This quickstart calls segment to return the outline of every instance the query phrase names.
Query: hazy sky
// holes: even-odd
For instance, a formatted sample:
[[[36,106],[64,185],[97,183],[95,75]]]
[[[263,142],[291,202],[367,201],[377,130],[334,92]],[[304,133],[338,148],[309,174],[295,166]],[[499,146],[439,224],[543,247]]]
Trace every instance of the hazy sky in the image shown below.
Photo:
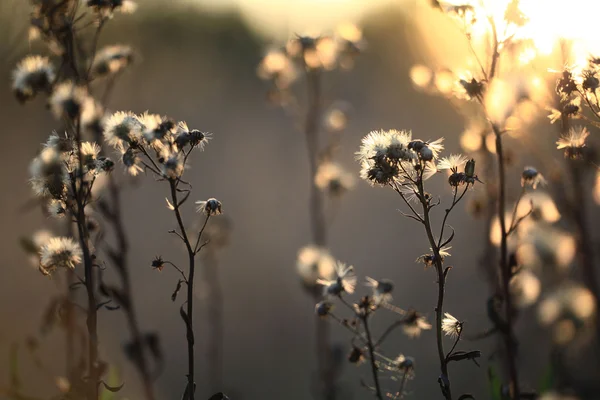
[[[204,7],[217,10],[225,10],[234,7],[242,11],[248,20],[254,24],[255,28],[269,35],[282,35],[286,37],[293,33],[309,32],[313,30],[320,32],[327,28],[333,27],[341,22],[358,20],[364,13],[377,7],[393,7],[406,0],[183,0],[192,3],[197,3]]]

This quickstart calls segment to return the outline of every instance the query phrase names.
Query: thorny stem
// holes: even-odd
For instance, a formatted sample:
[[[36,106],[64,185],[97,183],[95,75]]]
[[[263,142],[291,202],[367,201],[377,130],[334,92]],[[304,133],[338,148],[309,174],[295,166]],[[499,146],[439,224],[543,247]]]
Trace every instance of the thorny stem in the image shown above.
[[[371,335],[368,323],[368,314],[365,314],[362,318],[363,323],[367,340],[367,345],[369,353],[370,363],[374,381],[376,393],[376,397],[381,400],[383,400],[383,398],[380,386],[378,374],[378,368],[376,364],[375,354],[373,341]]]
[[[492,128],[496,137],[496,148],[498,167],[499,186],[497,215],[500,223],[501,233],[500,260],[500,266],[502,286],[506,323],[506,327],[503,331],[503,336],[507,354],[507,359],[510,381],[510,385],[512,389],[512,396],[515,400],[520,398],[520,391],[516,364],[515,343],[513,328],[513,316],[512,297],[510,293],[510,282],[512,274],[509,263],[507,246],[508,232],[505,219],[506,187],[505,169],[503,147],[501,132],[497,125],[492,123]]]

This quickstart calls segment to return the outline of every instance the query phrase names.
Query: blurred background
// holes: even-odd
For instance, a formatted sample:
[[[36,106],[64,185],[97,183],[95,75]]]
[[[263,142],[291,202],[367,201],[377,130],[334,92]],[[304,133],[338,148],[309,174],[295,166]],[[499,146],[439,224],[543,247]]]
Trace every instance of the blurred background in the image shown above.
[[[314,345],[314,302],[304,291],[295,268],[298,249],[309,244],[308,198],[310,181],[304,136],[285,112],[266,101],[267,85],[257,77],[257,68],[268,47],[282,45],[294,33],[331,33],[341,22],[352,22],[362,27],[367,46],[350,71],[336,70],[324,75],[324,98],[329,103],[339,99],[351,104],[348,126],[342,137],[337,160],[358,178],[359,165],[353,160],[363,135],[374,129],[410,129],[423,140],[444,137],[448,153],[460,151],[459,140],[466,123],[450,102],[416,89],[410,78],[413,65],[454,53],[450,38],[439,55],[422,38],[436,20],[425,11],[429,5],[418,1],[300,0],[294,1],[210,0],[142,1],[134,14],[114,17],[101,37],[101,44],[130,44],[136,51],[136,62],[118,81],[107,107],[112,110],[151,111],[187,121],[189,126],[214,133],[205,151],[194,154],[186,178],[193,186],[193,199],[218,198],[233,226],[229,247],[223,251],[219,266],[224,299],[224,342],[223,388],[214,388],[207,382],[205,304],[210,301],[199,284],[195,321],[197,333],[198,399],[221,389],[233,399],[305,399],[313,397],[316,380]],[[4,143],[2,179],[6,186],[0,200],[2,227],[1,253],[5,257],[0,288],[0,384],[7,384],[10,346],[32,335],[40,338],[40,359],[59,369],[63,339],[60,333],[40,334],[39,325],[48,297],[60,290],[61,278],[43,278],[18,245],[19,238],[29,236],[48,221],[36,208],[25,207],[31,197],[27,167],[53,128],[60,128],[39,99],[22,107],[10,92],[11,69],[26,54],[37,49],[27,41],[28,5],[25,1],[3,0],[0,5],[0,115]],[[433,321],[436,290],[435,274],[413,261],[429,248],[420,226],[397,211],[402,205],[391,191],[372,188],[362,181],[340,201],[329,233],[330,250],[336,258],[355,266],[358,275],[392,279],[396,284],[394,303],[405,308],[415,307]],[[184,327],[178,314],[180,304],[169,299],[178,276],[172,270],[156,271],[149,266],[156,255],[184,263],[184,253],[177,239],[167,233],[175,224],[165,205],[166,186],[143,176],[124,190],[124,211],[132,247],[130,257],[134,295],[142,328],[159,334],[165,354],[165,368],[157,382],[158,398],[179,399],[185,384],[186,360]],[[446,310],[465,321],[467,332],[477,333],[490,327],[486,306],[490,293],[480,262],[484,225],[467,214],[464,203],[450,218],[457,231],[449,264],[453,266],[447,285]],[[403,353],[416,359],[416,375],[407,388],[411,398],[439,398],[438,365],[434,331],[427,331],[414,340],[399,333],[385,345],[387,355]],[[537,325],[534,308],[523,312],[515,328],[520,341],[520,369],[524,387],[537,388],[549,364],[549,333]],[[117,367],[126,385],[116,397],[139,398],[140,390],[137,376],[121,351],[128,334],[121,312],[100,312],[101,357]],[[488,367],[500,362],[492,357],[496,339],[462,343],[463,350],[482,349],[481,367],[467,361],[450,366],[455,393],[471,393],[478,399],[489,398]],[[30,382],[33,395],[55,390],[52,376],[42,374],[24,349],[19,356],[23,382]],[[340,382],[345,398],[366,398],[370,395],[360,386],[360,376],[369,379],[368,370],[344,362]],[[332,324],[334,343],[342,347],[343,358],[350,349],[348,332]],[[451,193],[443,176],[433,178],[430,191],[448,201]],[[381,331],[394,319],[393,315],[379,315],[372,329]],[[524,162],[516,162],[508,171],[516,188]],[[183,210],[190,223],[199,217],[190,203]],[[572,358],[585,360],[574,348]],[[547,127],[538,129],[553,138]]]

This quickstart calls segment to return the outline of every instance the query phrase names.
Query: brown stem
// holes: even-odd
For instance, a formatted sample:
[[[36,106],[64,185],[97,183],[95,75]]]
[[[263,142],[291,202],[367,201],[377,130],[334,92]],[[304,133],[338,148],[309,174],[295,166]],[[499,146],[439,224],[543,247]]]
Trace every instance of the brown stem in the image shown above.
[[[439,252],[439,248],[434,237],[431,225],[430,216],[430,208],[425,197],[425,193],[422,178],[417,183],[419,193],[418,197],[421,202],[423,209],[423,221],[429,242],[435,258],[435,267],[438,279],[438,293],[437,304],[435,309],[436,315],[436,334],[438,355],[442,377],[442,381],[446,389],[444,394],[447,400],[451,400],[452,398],[450,382],[443,342],[442,319],[443,321],[443,307],[445,291],[445,277],[442,260]]]
[[[88,377],[89,383],[87,396],[89,400],[97,400],[99,379],[98,368],[98,348],[97,325],[97,303],[95,295],[95,277],[93,271],[93,262],[89,246],[89,235],[85,211],[83,183],[85,179],[83,171],[81,144],[81,125],[79,117],[75,124],[75,140],[77,148],[78,162],[78,167],[73,176],[72,184],[71,184],[77,207],[75,217],[78,230],[79,240],[83,255],[85,279],[85,283],[88,303],[87,312],[88,350]]]
[[[520,398],[520,393],[515,350],[516,348],[513,329],[513,315],[512,298],[510,292],[510,282],[512,275],[508,258],[508,250],[507,246],[508,232],[506,225],[505,215],[506,203],[506,181],[502,139],[500,129],[493,123],[492,128],[496,136],[496,148],[498,167],[498,181],[499,186],[497,215],[500,223],[501,233],[500,260],[500,266],[502,286],[502,290],[504,302],[506,324],[506,328],[503,332],[503,338],[505,343],[512,396],[515,400]]]
[[[189,400],[194,400],[194,346],[193,323],[193,289],[195,269],[195,254],[190,241],[189,241],[185,227],[179,209],[180,206],[177,195],[177,181],[169,179],[172,203],[181,234],[188,253],[189,264],[189,268],[187,286],[187,317],[186,336],[188,347],[188,378],[187,391]]]
[[[383,400],[382,392],[380,386],[378,374],[378,368],[376,364],[375,354],[373,341],[371,335],[368,323],[368,313],[362,317],[363,323],[367,340],[367,345],[369,353],[370,363],[376,392],[376,396],[379,400]]]

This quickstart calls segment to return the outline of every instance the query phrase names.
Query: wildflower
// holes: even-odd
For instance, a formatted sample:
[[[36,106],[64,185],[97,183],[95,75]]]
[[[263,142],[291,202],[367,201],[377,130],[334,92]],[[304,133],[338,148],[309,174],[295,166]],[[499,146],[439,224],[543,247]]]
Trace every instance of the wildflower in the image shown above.
[[[568,133],[563,135],[556,143],[557,145],[557,149],[564,149],[565,157],[573,159],[577,159],[582,157],[583,149],[586,145],[585,142],[590,133],[585,127],[579,126],[577,127],[573,127],[569,129]]]
[[[588,90],[592,92],[596,92],[595,91],[600,85],[600,81],[596,76],[596,72],[591,70],[585,70],[582,72],[583,78],[582,87],[584,90]]]
[[[400,355],[395,359],[393,363],[396,367],[399,370],[405,372],[403,373],[408,373],[412,371],[414,368],[414,359],[411,357],[407,357],[402,354],[398,354]]]
[[[164,118],[159,115],[146,112],[137,118],[144,128],[142,133],[144,137],[148,142],[151,145],[157,150],[159,150],[163,147],[161,141],[165,140],[168,141],[172,130],[176,127],[175,122],[167,118]]]
[[[110,116],[105,122],[104,131],[104,137],[107,143],[120,151],[124,148],[124,144],[134,144],[141,140],[141,133],[143,126],[134,114],[130,112],[125,112],[119,111]]]
[[[60,267],[74,269],[76,264],[81,263],[82,252],[79,246],[72,238],[64,237],[54,237],[49,239],[40,249],[40,269],[44,274],[48,274]]]
[[[358,365],[360,365],[365,359],[363,351],[359,348],[355,346],[353,346],[352,350],[348,356],[348,361],[353,364]]]
[[[135,12],[137,8],[137,4],[133,1],[129,0],[87,0],[87,6],[93,9],[94,12],[99,15],[103,19],[112,17],[114,12],[118,11],[125,14],[129,14]]]
[[[179,149],[183,149],[188,143],[192,147],[198,146],[202,151],[210,138],[210,133],[202,132],[196,129],[190,130],[185,122],[179,122],[177,125],[175,135],[175,143]]]
[[[222,205],[220,201],[214,198],[209,198],[208,200],[202,201],[197,201],[195,202],[198,206],[196,211],[204,214],[208,216],[213,216],[222,214]]]
[[[87,142],[81,142],[81,154],[82,158],[81,163],[90,170],[95,168],[97,159],[100,152],[101,151],[100,146],[95,143]]]
[[[394,287],[393,282],[387,279],[376,280],[370,277],[366,277],[367,283],[365,284],[373,289],[373,299],[376,304],[389,303],[392,299],[391,293]]]
[[[26,237],[21,239],[21,245],[23,249],[29,256],[30,261],[32,265],[39,268],[40,262],[40,251],[41,247],[47,243],[49,239],[53,237],[52,233],[47,230],[44,229],[36,231],[31,237]]]
[[[334,280],[318,279],[317,283],[324,286],[324,296],[340,296],[342,292],[346,292],[350,294],[354,293],[357,278],[356,277],[353,266],[347,266],[344,263],[337,261],[335,265],[335,270],[336,276]]]
[[[64,201],[55,199],[51,199],[46,205],[46,209],[47,211],[50,216],[59,218],[64,216],[66,212],[66,204]]]
[[[577,84],[576,84],[572,74],[569,70],[565,69],[562,73],[561,78],[557,80],[556,89],[557,93],[562,95],[566,97],[570,95],[577,90]]]
[[[461,334],[463,326],[463,322],[460,321],[453,316],[449,313],[445,313],[442,322],[442,329],[446,335],[458,338]]]
[[[77,86],[72,82],[67,81],[56,86],[53,91],[49,101],[51,110],[57,118],[67,118],[74,120],[84,113],[84,108],[91,107],[93,106],[93,101],[91,102],[87,91],[85,87]]]
[[[478,98],[482,98],[484,89],[484,83],[481,81],[477,81],[474,77],[470,81],[463,79],[460,80],[459,83],[465,92],[469,99]]]
[[[40,92],[44,91],[49,92],[52,84],[55,79],[55,73],[52,65],[47,57],[37,56],[28,56],[19,62],[12,75],[13,83],[12,87],[16,97],[20,102],[24,102],[33,98]]]
[[[332,279],[335,273],[335,260],[331,255],[327,249],[315,246],[305,246],[298,252],[297,263],[297,270],[306,285],[314,285],[318,279]]]
[[[462,165],[468,161],[468,158],[460,154],[451,154],[449,157],[445,157],[440,160],[437,165],[437,170],[449,170],[453,173],[456,173]]]
[[[69,152],[73,150],[74,144],[72,140],[68,137],[66,132],[64,136],[60,136],[56,131],[53,131],[48,138],[44,146],[46,148],[50,148],[54,150],[59,153],[64,153]]]
[[[424,264],[425,268],[431,267],[435,263],[436,259],[433,251],[430,247],[430,253],[424,254],[420,256],[416,260],[416,262]],[[439,255],[442,263],[444,262],[445,258],[450,256],[449,250],[451,249],[451,245],[450,247],[439,248]]]
[[[30,163],[30,172],[31,176],[30,181],[33,190],[36,195],[44,197],[48,196],[57,199],[62,199],[66,190],[66,183],[68,180],[67,172],[61,154],[51,147],[45,147],[37,157]]]
[[[321,317],[326,317],[330,312],[333,307],[334,306],[330,303],[326,301],[322,301],[318,303],[317,303],[315,307],[315,311],[318,316]]]
[[[348,173],[339,165],[335,163],[327,162],[320,165],[315,176],[315,183],[318,188],[322,190],[326,190],[334,196],[338,196],[351,189],[354,185],[354,177]]]
[[[435,158],[437,158],[439,153],[444,149],[444,145],[442,143],[445,138],[441,138],[431,142],[428,141],[426,142],[417,139],[412,141],[408,143],[408,148],[416,152],[421,159],[425,161],[431,161]]]
[[[141,160],[137,154],[137,153],[133,148],[129,147],[126,151],[123,152],[122,157],[122,161],[125,166],[128,173],[132,176],[136,176],[143,171],[142,167],[140,166]]]
[[[118,73],[127,67],[133,60],[133,51],[129,46],[117,45],[103,47],[96,55],[91,68],[94,75],[99,77]]]
[[[151,264],[152,268],[153,268],[159,271],[159,272],[163,270],[165,265],[165,263],[161,256],[156,256],[152,262]]]
[[[545,185],[546,181],[542,174],[537,171],[534,167],[529,166],[524,168],[524,171],[522,172],[521,183],[522,187],[530,186],[534,189],[536,189],[538,185]]]
[[[420,336],[422,330],[427,330],[431,329],[431,325],[427,322],[425,318],[415,311],[409,311],[408,315],[404,318],[403,330],[406,335],[412,338]]]
[[[184,171],[185,166],[184,163],[184,156],[180,153],[168,153],[164,160],[161,167],[163,176],[169,179],[173,180],[181,177]]]
[[[511,278],[509,287],[511,296],[513,299],[513,303],[520,307],[526,307],[535,303],[541,292],[541,284],[538,278],[531,272],[527,270],[521,270]]]
[[[385,186],[396,180],[403,180],[407,173],[416,173],[415,169],[411,163],[418,158],[417,153],[408,147],[411,141],[412,133],[405,131],[390,130],[388,131],[373,131],[363,138],[360,149],[356,154],[356,158],[361,164],[361,177],[373,184],[377,184]],[[423,177],[425,179],[431,175],[429,169]],[[401,168],[404,175],[405,176],[401,176]]]

